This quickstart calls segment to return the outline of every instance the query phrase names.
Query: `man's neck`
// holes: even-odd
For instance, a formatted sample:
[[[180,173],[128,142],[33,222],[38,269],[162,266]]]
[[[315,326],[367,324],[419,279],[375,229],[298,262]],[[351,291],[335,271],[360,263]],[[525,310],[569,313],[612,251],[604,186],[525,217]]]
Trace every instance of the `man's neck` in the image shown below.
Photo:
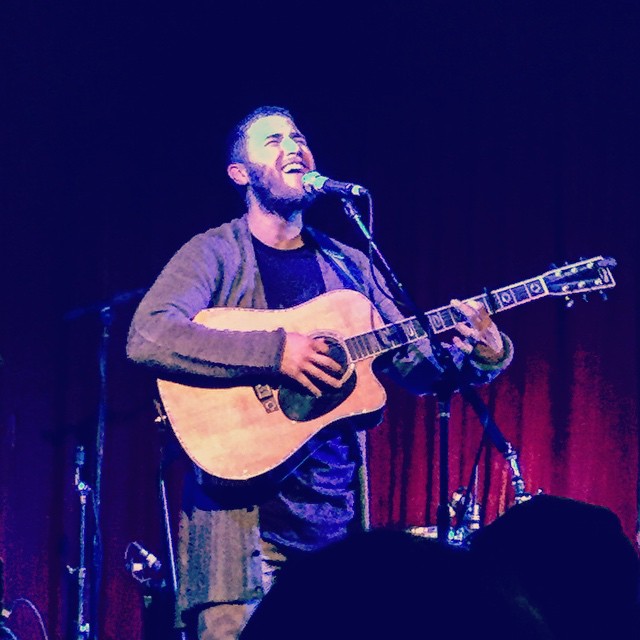
[[[251,233],[264,244],[274,248],[285,250],[299,248],[304,244],[301,234],[303,225],[302,210],[294,212],[286,218],[277,213],[265,210],[260,204],[254,201],[249,204],[248,213],[248,224]]]

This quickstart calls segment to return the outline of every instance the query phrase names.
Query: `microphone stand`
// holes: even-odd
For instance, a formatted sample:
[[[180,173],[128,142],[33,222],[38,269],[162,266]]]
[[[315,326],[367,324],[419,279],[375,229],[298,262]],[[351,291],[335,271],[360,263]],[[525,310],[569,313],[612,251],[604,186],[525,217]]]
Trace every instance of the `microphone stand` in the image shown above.
[[[351,200],[344,198],[342,202],[346,214],[356,225],[367,241],[371,251],[375,253],[388,275],[390,281],[399,293],[402,302],[415,316],[429,340],[434,357],[443,370],[442,378],[436,386],[437,412],[439,428],[439,459],[440,465],[439,500],[436,513],[437,539],[442,545],[450,542],[451,518],[449,508],[449,431],[451,398],[458,388],[462,395],[471,405],[478,416],[485,431],[498,449],[506,458],[510,466],[514,477],[512,481],[516,492],[516,502],[524,501],[530,497],[525,491],[515,451],[503,436],[485,404],[472,387],[462,382],[459,371],[453,362],[449,352],[436,337],[425,314],[411,298],[380,251]],[[467,491],[462,513],[466,513],[468,496]]]
[[[111,326],[113,321],[113,307],[142,297],[147,289],[138,289],[114,295],[111,299],[69,311],[64,316],[64,320],[69,321],[98,312],[101,323],[101,329],[98,359],[99,379],[99,393],[95,448],[94,489],[84,483],[85,493],[81,493],[81,556],[85,555],[86,519],[86,497],[91,491],[93,499],[94,523],[94,533],[92,543],[93,576],[91,581],[90,600],[90,624],[83,619],[84,597],[78,604],[78,638],[98,639],[99,596],[102,577],[101,508],[101,487],[107,411],[107,360]],[[85,588],[86,567],[78,567],[79,592],[83,593]],[[81,459],[84,466],[84,452]]]
[[[171,430],[166,413],[159,401],[154,400],[155,407],[158,414],[154,422],[159,425],[160,441],[160,460],[158,474],[158,486],[163,522],[163,531],[165,539],[165,547],[169,562],[171,596],[173,609],[178,596],[178,583],[176,557],[174,548],[169,505],[166,487],[166,478],[168,467],[170,463],[169,448]],[[187,640],[186,631],[182,629],[177,629],[175,634],[176,640]]]
[[[85,607],[87,603],[86,588],[87,569],[86,564],[87,499],[91,495],[92,487],[82,479],[82,472],[85,462],[84,446],[77,446],[75,461],[76,467],[75,471],[74,484],[79,497],[80,509],[79,554],[78,566],[75,570],[77,574],[77,603],[76,640],[85,640],[91,637],[91,625],[85,614]],[[68,571],[75,572],[70,567]]]
[[[437,410],[439,425],[439,455],[440,467],[439,500],[436,514],[437,538],[440,543],[448,544],[451,527],[451,520],[449,510],[449,430],[451,398],[458,385],[459,372],[452,361],[449,353],[436,338],[426,316],[408,294],[374,241],[370,232],[364,224],[352,201],[345,198],[342,202],[347,215],[356,225],[367,241],[371,251],[377,256],[385,270],[389,279],[399,294],[404,305],[413,313],[428,337],[434,357],[443,368],[442,380],[436,386]]]

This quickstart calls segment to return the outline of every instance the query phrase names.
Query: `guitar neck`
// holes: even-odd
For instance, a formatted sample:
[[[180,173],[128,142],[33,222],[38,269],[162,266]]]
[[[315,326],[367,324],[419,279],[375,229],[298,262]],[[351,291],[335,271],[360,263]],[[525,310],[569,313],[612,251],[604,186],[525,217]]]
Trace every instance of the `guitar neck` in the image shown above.
[[[396,323],[384,326],[376,330],[348,338],[346,342],[351,358],[355,361],[378,355],[388,351],[417,341],[426,337],[427,333],[417,317],[413,316]],[[511,285],[481,294],[470,299],[481,303],[489,314],[494,314],[549,295],[543,275]],[[451,305],[428,311],[424,316],[432,332],[437,334],[453,328],[459,322],[465,322],[465,317]]]

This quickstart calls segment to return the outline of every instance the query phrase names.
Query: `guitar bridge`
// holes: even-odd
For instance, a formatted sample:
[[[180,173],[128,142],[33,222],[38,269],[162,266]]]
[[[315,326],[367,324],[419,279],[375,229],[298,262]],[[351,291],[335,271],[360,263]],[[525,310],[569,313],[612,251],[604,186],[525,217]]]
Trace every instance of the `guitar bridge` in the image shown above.
[[[261,403],[266,413],[272,413],[280,410],[272,388],[268,385],[262,384],[256,384],[253,388],[257,398]]]

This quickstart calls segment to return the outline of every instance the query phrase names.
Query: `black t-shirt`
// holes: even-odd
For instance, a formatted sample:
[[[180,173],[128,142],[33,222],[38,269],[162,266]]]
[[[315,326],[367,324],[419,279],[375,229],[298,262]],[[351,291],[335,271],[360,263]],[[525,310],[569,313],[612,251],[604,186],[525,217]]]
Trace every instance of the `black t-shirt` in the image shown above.
[[[268,541],[298,550],[307,551],[317,549],[346,535],[348,526],[354,516],[354,481],[357,453],[354,433],[343,433],[332,437],[301,464],[283,481],[276,496],[260,506],[261,535]],[[253,238],[254,247],[268,307],[274,309],[289,308],[307,301],[325,292],[325,287],[313,242],[309,240],[300,248],[289,250],[274,249]]]

